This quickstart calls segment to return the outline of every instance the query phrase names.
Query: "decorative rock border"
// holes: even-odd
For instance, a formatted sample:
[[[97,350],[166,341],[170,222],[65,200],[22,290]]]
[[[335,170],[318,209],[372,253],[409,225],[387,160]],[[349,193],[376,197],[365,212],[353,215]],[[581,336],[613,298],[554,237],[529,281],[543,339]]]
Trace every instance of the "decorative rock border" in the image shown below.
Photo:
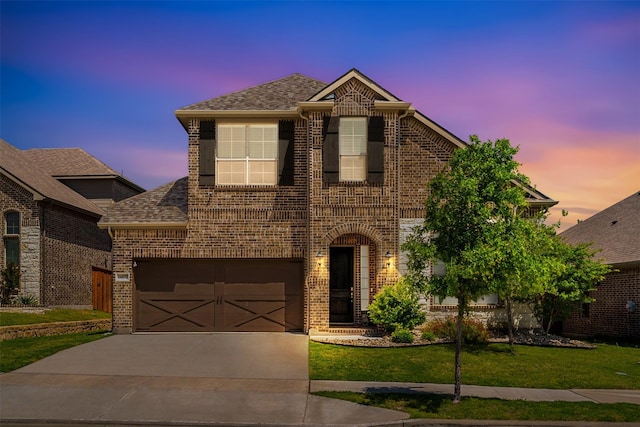
[[[76,333],[106,331],[112,330],[112,323],[111,319],[92,319],[94,320],[63,322],[58,322],[34,324],[10,326],[0,327],[0,341],[18,338],[24,338],[42,336],[47,336]]]

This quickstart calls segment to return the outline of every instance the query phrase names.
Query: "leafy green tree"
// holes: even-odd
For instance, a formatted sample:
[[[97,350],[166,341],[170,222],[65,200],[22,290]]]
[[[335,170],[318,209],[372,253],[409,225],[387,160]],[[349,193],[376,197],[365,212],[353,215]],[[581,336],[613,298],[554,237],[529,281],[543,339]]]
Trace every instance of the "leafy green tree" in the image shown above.
[[[461,360],[463,319],[469,308],[470,302],[499,288],[497,283],[505,278],[508,268],[505,264],[509,257],[523,253],[522,249],[512,247],[513,239],[507,233],[522,223],[514,221],[527,206],[524,191],[521,185],[528,185],[529,179],[518,171],[519,164],[513,159],[519,148],[512,147],[507,139],[483,142],[473,135],[467,147],[454,153],[448,166],[429,183],[430,192],[425,205],[425,219],[422,225],[418,226],[403,246],[408,255],[408,280],[420,289],[441,297],[456,297],[458,301],[455,366],[454,402],[459,402],[461,395]],[[445,267],[444,274],[427,274],[436,259],[443,262]]]
[[[559,236],[553,235],[553,246],[547,256],[555,261],[555,267],[552,271],[549,278],[550,284],[545,291],[535,295],[530,298],[536,318],[542,325],[546,325],[546,332],[549,333],[551,327],[555,321],[563,321],[580,310],[583,303],[589,303],[594,300],[589,293],[595,289],[597,284],[603,280],[606,274],[612,271],[611,266],[604,264],[596,258],[597,251],[593,250],[590,244],[583,243],[574,245],[568,244]]]

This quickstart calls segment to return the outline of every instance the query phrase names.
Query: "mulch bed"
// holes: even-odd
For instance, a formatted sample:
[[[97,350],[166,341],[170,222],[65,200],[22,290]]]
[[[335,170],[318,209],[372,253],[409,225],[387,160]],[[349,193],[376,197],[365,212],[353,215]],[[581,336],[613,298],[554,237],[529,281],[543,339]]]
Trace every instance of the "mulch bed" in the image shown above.
[[[452,343],[452,340],[438,338],[434,341],[422,340],[419,333],[414,333],[414,343],[397,343],[392,341],[390,336],[372,337],[367,336],[343,335],[321,335],[311,336],[310,339],[314,341],[339,345],[361,347],[376,347],[380,348],[389,347],[397,347],[420,346]],[[546,334],[540,331],[517,331],[514,335],[514,344],[553,347],[575,348],[590,349],[596,349],[595,345],[582,341],[550,334]],[[492,343],[508,343],[508,336],[493,332],[489,341]]]

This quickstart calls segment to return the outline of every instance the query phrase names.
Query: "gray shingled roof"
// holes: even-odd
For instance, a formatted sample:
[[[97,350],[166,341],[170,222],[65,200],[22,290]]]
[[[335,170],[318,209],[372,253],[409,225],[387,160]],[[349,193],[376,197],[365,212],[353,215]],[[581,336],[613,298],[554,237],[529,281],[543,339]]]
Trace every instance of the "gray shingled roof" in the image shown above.
[[[633,263],[640,263],[640,192],[636,192],[630,196],[559,234],[569,243],[582,243],[593,242],[592,248],[602,250],[598,255],[604,258],[608,264],[617,265]]]
[[[0,171],[11,179],[17,182],[31,192],[41,195],[46,199],[53,201],[65,206],[96,216],[100,216],[104,213],[101,208],[66,186],[54,178],[40,167],[39,164],[35,162],[27,156],[25,156],[23,151],[0,139]]]
[[[75,176],[81,175],[88,176],[112,176],[119,175],[119,173],[86,152],[79,148],[46,148],[42,149],[28,149],[23,152],[26,157],[40,164],[45,171],[51,175],[56,177]]]
[[[296,110],[298,102],[306,100],[325,87],[327,83],[296,73],[281,79],[197,103],[184,107],[180,110]]]
[[[26,157],[39,164],[41,168],[52,176],[58,178],[90,177],[95,178],[114,178],[128,186],[142,192],[144,189],[126,178],[118,172],[80,148],[40,148],[24,150],[23,153]]]
[[[187,223],[188,178],[184,177],[157,188],[115,203],[108,208],[98,224],[102,227],[122,225],[141,224],[183,223]]]

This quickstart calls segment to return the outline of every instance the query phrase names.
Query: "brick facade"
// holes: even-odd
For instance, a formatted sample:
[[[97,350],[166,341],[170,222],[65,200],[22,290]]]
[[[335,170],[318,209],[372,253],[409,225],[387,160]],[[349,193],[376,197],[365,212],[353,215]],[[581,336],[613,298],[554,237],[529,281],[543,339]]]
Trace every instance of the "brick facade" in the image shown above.
[[[214,185],[202,185],[199,180],[199,149],[200,119],[190,119],[187,126],[189,163],[188,190],[188,225],[186,230],[114,230],[114,271],[131,273],[133,260],[142,258],[255,259],[264,258],[305,260],[305,329],[325,330],[329,328],[329,249],[333,246],[349,246],[354,248],[354,265],[360,266],[360,246],[369,245],[369,301],[380,288],[397,280],[400,245],[400,222],[404,220],[402,214],[408,214],[414,221],[422,215],[427,183],[447,162],[456,146],[411,117],[401,117],[401,111],[377,110],[374,104],[380,95],[356,78],[335,89],[333,109],[310,110],[295,121],[294,180],[292,186],[256,187],[218,187]],[[323,180],[323,120],[324,116],[384,116],[384,182],[379,184],[344,182],[328,183]],[[133,295],[135,284],[131,282],[114,282],[114,326],[116,330],[129,331],[133,328]],[[355,271],[354,301],[361,301],[359,266]],[[359,304],[354,304],[354,324],[367,323]],[[321,260],[315,256],[319,253],[324,254]]]
[[[320,82],[307,80],[304,84],[281,91],[281,86],[304,79],[298,75],[189,106],[175,112],[188,134],[188,197],[183,216],[171,214],[172,222],[148,220],[146,225],[132,220],[140,206],[123,202],[110,211],[101,226],[110,228],[114,238],[114,272],[124,278],[114,282],[114,326],[117,331],[128,332],[134,329],[135,280],[133,266],[136,260],[147,258],[160,259],[244,260],[273,259],[304,260],[304,329],[326,330],[330,328],[330,255],[332,247],[353,247],[354,282],[353,287],[353,325],[367,324],[367,316],[363,310],[383,286],[396,282],[404,265],[400,248],[412,225],[423,220],[428,183],[449,161],[453,152],[465,144],[357,72],[353,70],[329,86],[316,86]],[[265,186],[217,186],[211,178],[215,170],[206,161],[215,142],[215,125],[221,123],[281,123],[293,120],[293,179],[285,185]],[[372,178],[359,182],[345,182],[325,176],[324,161],[328,117],[368,117],[369,126],[375,122],[375,139],[370,141],[376,150],[372,160]],[[162,198],[159,194],[148,196],[147,212],[159,209],[155,200]],[[288,106],[289,98],[311,84],[315,87]],[[366,296],[362,294],[363,271],[368,275]],[[360,260],[364,246],[369,259]],[[201,172],[201,160],[205,162],[206,173]]]
[[[111,241],[106,231],[98,229],[96,225],[98,219],[45,201],[35,201],[32,193],[0,174],[0,206],[2,206],[2,231],[5,232],[4,213],[15,210],[20,213],[20,294],[34,296],[40,305],[92,305],[92,296],[91,267],[98,267],[107,270],[111,270]],[[3,238],[0,244],[1,260],[3,268],[5,264],[5,247]]]
[[[588,313],[586,308],[581,312],[575,314],[563,323],[562,332],[567,335],[583,337],[603,336],[636,340],[640,340],[640,285],[640,267],[620,269],[616,272],[609,273],[603,282],[598,285],[597,290],[591,294],[596,300],[588,305]],[[628,306],[629,301],[636,302],[635,310],[631,310]]]
[[[96,225],[97,219],[71,210],[54,205],[47,205],[44,210],[44,216],[42,222],[42,292],[43,304],[51,306],[70,305],[92,305],[92,266],[105,270],[111,270],[111,241],[107,231],[98,229]]]

